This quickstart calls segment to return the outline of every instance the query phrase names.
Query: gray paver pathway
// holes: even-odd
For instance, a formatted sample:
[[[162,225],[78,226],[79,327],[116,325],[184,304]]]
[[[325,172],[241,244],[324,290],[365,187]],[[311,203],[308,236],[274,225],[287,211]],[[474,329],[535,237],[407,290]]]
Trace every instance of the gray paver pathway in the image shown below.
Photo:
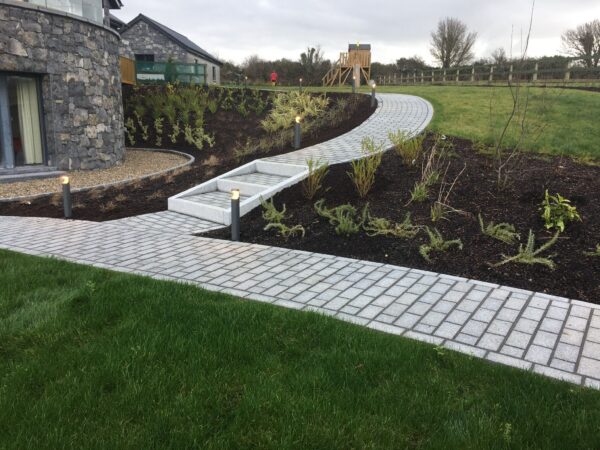
[[[600,307],[582,302],[460,278],[389,265],[292,250],[188,236],[175,229],[144,228],[116,222],[98,223],[41,218],[1,217],[0,222],[0,248],[43,256],[52,256],[104,268],[196,284],[204,288],[285,307],[319,312],[377,330],[423,341],[496,362],[536,372],[540,374],[600,389]]]

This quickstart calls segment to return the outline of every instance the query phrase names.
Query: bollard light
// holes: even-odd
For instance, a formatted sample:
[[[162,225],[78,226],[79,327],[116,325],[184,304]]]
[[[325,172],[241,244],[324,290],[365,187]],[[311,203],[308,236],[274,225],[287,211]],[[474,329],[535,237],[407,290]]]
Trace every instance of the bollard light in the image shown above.
[[[248,78],[249,77],[245,76],[244,83],[244,87],[247,88]]]
[[[232,189],[231,192],[231,241],[240,241],[240,189]]]
[[[353,76],[352,85],[352,93],[355,94],[356,92],[356,78],[357,77]]]
[[[72,216],[72,204],[70,186],[70,180],[68,176],[61,176],[60,179],[61,185],[62,183],[63,199],[64,215],[65,219],[70,219]]]
[[[294,129],[294,141],[293,145],[294,149],[299,149],[301,146],[301,117],[297,116],[295,120]]]
[[[303,78],[299,78],[299,91],[302,92],[303,84]]]
[[[371,99],[371,108],[374,108],[376,105],[376,84],[374,83],[372,84]]]

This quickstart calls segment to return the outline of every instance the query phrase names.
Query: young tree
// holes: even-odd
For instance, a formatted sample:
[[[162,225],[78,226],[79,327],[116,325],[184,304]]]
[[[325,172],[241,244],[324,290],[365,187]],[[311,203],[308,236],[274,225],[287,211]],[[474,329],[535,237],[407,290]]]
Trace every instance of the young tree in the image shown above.
[[[472,50],[478,34],[474,32],[468,32],[467,26],[458,19],[448,17],[438,22],[437,30],[431,33],[431,55],[445,68],[465,64],[472,60],[474,56]]]
[[[566,31],[562,36],[563,45],[566,51],[573,56],[580,57],[584,60],[584,64],[589,68],[598,67],[600,60],[600,20],[596,20],[580,25],[574,29]]]
[[[301,53],[300,58],[300,63],[304,79],[307,84],[320,84],[322,78],[325,74],[324,66],[327,66],[323,53],[320,46],[315,47],[308,47],[306,52]]]

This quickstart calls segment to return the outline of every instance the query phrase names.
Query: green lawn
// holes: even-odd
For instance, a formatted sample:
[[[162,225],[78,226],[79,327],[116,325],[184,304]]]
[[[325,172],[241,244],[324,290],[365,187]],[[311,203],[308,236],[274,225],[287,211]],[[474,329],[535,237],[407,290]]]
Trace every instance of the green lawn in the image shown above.
[[[204,291],[194,287],[110,272],[72,264],[0,251],[0,448],[98,448],[300,448],[586,448],[600,448],[600,392],[576,387],[405,339],[375,332],[315,314],[297,312]]]
[[[569,155],[585,160],[600,160],[600,93],[560,88],[522,88],[522,99],[529,91],[529,101],[525,123],[527,131],[523,147],[527,150],[558,155]],[[494,143],[512,108],[512,97],[508,87],[415,86],[392,87],[381,86],[377,91],[418,95],[430,101],[434,107],[435,113],[430,129],[445,134],[466,138],[489,145]],[[514,128],[505,142],[506,146],[512,145],[519,134]],[[349,88],[327,90],[351,92]],[[313,91],[322,91],[322,88],[312,88]],[[362,92],[370,91],[363,87]]]

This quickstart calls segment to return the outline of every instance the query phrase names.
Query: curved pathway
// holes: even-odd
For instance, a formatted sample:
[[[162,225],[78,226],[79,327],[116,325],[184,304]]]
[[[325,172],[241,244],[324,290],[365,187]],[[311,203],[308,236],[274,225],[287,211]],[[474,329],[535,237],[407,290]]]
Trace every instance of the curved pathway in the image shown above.
[[[600,388],[600,306],[563,298],[451,276],[384,264],[293,250],[190,236],[187,232],[196,228],[177,215],[167,212],[152,225],[148,219],[139,218],[100,223],[39,218],[0,217],[0,248],[41,256],[51,256],[108,269],[191,283],[207,289],[280,306],[329,315],[377,330],[427,342],[471,355],[593,388]],[[378,123],[376,115],[369,125],[385,131],[385,123]],[[340,154],[340,158],[352,158],[352,154]]]

